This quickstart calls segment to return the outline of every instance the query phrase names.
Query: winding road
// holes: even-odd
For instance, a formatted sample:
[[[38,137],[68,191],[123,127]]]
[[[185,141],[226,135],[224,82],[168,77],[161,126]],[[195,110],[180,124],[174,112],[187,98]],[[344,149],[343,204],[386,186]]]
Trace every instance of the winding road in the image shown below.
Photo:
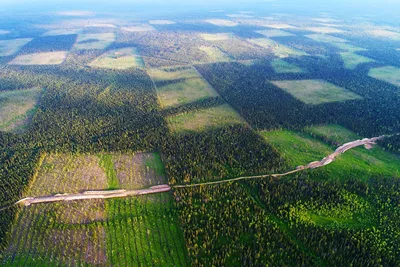
[[[175,185],[170,186],[166,184],[162,185],[153,186],[147,189],[135,190],[117,190],[95,191],[85,191],[81,193],[71,194],[59,194],[50,196],[30,197],[24,198],[11,205],[0,208],[0,211],[11,207],[20,204],[27,206],[33,204],[83,200],[98,199],[122,198],[126,197],[160,193],[169,191],[173,188],[185,188],[198,186],[218,184],[249,179],[255,179],[271,177],[281,177],[285,176],[308,169],[313,169],[325,166],[333,162],[338,156],[355,147],[364,146],[368,149],[372,148],[376,143],[379,140],[389,137],[390,136],[384,135],[379,137],[367,138],[346,143],[337,148],[333,153],[318,161],[312,162],[303,166],[299,166],[294,170],[279,174],[269,174],[254,176],[246,176],[223,180],[208,182],[197,183],[193,184]]]

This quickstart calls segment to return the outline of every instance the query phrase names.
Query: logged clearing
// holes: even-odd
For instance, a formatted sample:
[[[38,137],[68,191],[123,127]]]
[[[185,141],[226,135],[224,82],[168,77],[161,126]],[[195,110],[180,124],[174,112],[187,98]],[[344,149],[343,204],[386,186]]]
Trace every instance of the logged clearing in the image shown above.
[[[175,21],[167,20],[149,20],[149,24],[154,25],[169,25],[176,24],[176,22]]]
[[[170,117],[168,119],[169,126],[172,131],[178,133],[189,131],[201,132],[209,129],[231,125],[240,124],[244,123],[243,119],[228,104],[225,104],[220,106],[202,110],[191,112]]]
[[[335,43],[344,43],[348,42],[347,40],[333,36],[324,34],[311,34],[309,35],[304,35],[307,37],[313,40],[318,42]]]
[[[140,32],[155,31],[156,29],[152,26],[148,24],[141,24],[139,25],[135,25],[124,27],[121,29],[128,32]]]
[[[164,167],[159,153],[136,153],[131,155],[127,154],[118,154],[112,155],[112,158],[120,188],[131,190],[147,188],[157,185],[167,184]]]
[[[20,39],[16,39],[0,40],[0,57],[6,56],[10,56],[16,54],[21,48],[32,40],[31,38],[24,38]]]
[[[95,33],[91,34],[82,34],[78,35],[78,37],[74,47],[75,50],[88,50],[92,49],[97,50],[101,50],[106,48],[114,42],[116,37],[115,33]]]
[[[69,52],[65,51],[59,51],[57,52],[49,52],[37,53],[20,55],[18,56],[10,62],[7,64],[14,65],[57,65],[62,64],[65,60]]]
[[[292,56],[304,56],[308,54],[306,53],[289,47],[278,43],[278,42],[272,40],[267,38],[258,38],[256,39],[247,39],[247,41],[258,46],[272,50],[272,51],[277,57],[284,58]]]
[[[279,23],[275,23],[277,24],[264,24],[260,26],[276,29],[293,29],[297,28],[297,27],[287,24]]]
[[[273,37],[282,37],[295,36],[294,34],[284,31],[276,29],[272,30],[267,30],[257,31],[257,33],[259,33],[265,36],[270,38]]]
[[[214,89],[201,77],[192,78],[162,86],[157,86],[157,94],[162,108],[172,107],[193,102],[199,100],[205,99],[211,97],[218,96]]]
[[[150,69],[149,68],[148,72],[152,79],[157,82],[162,81],[169,81],[182,79],[199,78],[199,74],[196,70],[191,67],[174,67],[170,68]]]
[[[208,58],[208,62],[223,62],[230,61],[231,59],[229,56],[218,48],[217,47],[205,46],[200,46],[199,49],[200,51],[205,52]]]
[[[136,48],[130,47],[132,48],[126,48],[115,50],[109,51],[97,58],[92,62],[89,65],[93,67],[101,68],[114,69],[126,69],[134,67],[139,68],[143,68],[144,64],[143,59],[139,56]]]
[[[35,111],[35,107],[40,96],[42,89],[40,88],[33,88],[29,89],[8,91],[0,91],[0,131],[19,133],[23,132],[27,127],[31,118],[33,117]]]
[[[372,62],[374,62],[374,60],[351,52],[344,52],[340,53],[342,60],[343,58],[345,68],[353,70],[354,69],[360,64]]]
[[[386,67],[373,68],[370,70],[368,75],[371,77],[387,82],[396,86],[400,86],[400,69],[396,67],[390,66],[384,66]]]
[[[205,22],[218,26],[225,27],[234,27],[239,25],[239,23],[230,20],[220,19],[207,19],[209,20],[205,20]]]
[[[289,80],[287,81],[273,81],[272,83],[282,89],[289,93],[299,100],[306,104],[310,104],[314,105],[332,102],[336,102],[350,100],[357,100],[362,99],[362,97],[352,92],[322,80]]]
[[[273,68],[276,73],[304,73],[305,71],[301,69],[301,68],[293,64],[289,63],[284,60],[280,59],[276,59],[272,61],[271,64]]]
[[[64,35],[79,34],[81,31],[81,29],[71,29],[67,28],[65,29],[58,29],[50,30],[44,33],[42,36],[57,36]]]
[[[330,27],[307,27],[306,30],[319,33],[324,33],[328,34],[333,33],[342,33],[345,31],[336,28]]]
[[[200,37],[207,41],[221,41],[228,40],[234,37],[232,33],[221,33],[213,34],[203,33],[205,34],[200,34]]]

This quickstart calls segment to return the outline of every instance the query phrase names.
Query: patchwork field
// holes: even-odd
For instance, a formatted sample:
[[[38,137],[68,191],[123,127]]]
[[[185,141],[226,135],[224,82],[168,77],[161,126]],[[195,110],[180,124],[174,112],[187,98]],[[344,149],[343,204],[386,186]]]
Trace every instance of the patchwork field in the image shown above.
[[[16,39],[0,40],[0,57],[9,56],[16,54],[21,48],[32,40],[31,38],[23,38],[21,39]]]
[[[29,266],[36,264],[43,266],[84,266],[88,265],[117,266],[161,265],[166,266],[187,266],[188,262],[183,237],[179,227],[170,192],[154,195],[106,200],[91,200],[44,204],[36,204],[24,207],[20,213],[11,231],[9,244],[5,251],[3,266]],[[111,188],[114,181],[107,176],[116,176],[122,187],[137,188],[156,182],[160,183],[165,182],[164,168],[158,154],[145,153],[141,154],[121,155],[116,154],[86,155],[57,154],[47,155],[28,195],[56,192],[61,190],[78,191],[85,189],[102,189]]]
[[[140,32],[155,31],[156,29],[152,26],[148,24],[141,24],[139,25],[135,25],[124,27],[122,27],[122,30],[129,32]]]
[[[219,62],[230,61],[231,59],[229,56],[218,48],[216,47],[206,46],[203,46],[199,47],[199,51],[200,50],[206,54],[209,60],[209,62]]]
[[[400,86],[400,69],[392,66],[386,66],[384,67],[374,68],[370,69],[369,73],[368,75],[374,78],[390,83],[396,86]]]
[[[362,97],[352,92],[324,81],[320,80],[292,80],[290,81],[273,81],[272,83],[289,93],[301,101],[306,104],[310,104],[315,105],[325,103],[342,101],[351,100],[355,100],[362,99]]]
[[[274,37],[280,37],[295,36],[294,34],[284,31],[276,29],[272,30],[267,30],[257,31],[257,33],[259,33],[269,38]]]
[[[227,104],[211,108],[182,114],[175,116],[169,117],[168,120],[169,126],[172,131],[176,133],[188,132],[201,132],[210,129],[231,125],[240,124],[244,123],[243,119]]]
[[[0,131],[19,133],[23,132],[27,128],[29,121],[33,116],[37,102],[41,93],[42,89],[38,88],[34,88],[30,89],[7,91],[0,91]]]
[[[88,50],[90,49],[101,50],[106,48],[114,42],[116,37],[114,33],[95,33],[91,34],[79,34],[76,42],[74,46],[74,49],[79,50]]]
[[[133,48],[126,48],[115,50],[109,51],[99,57],[89,64],[90,66],[99,68],[118,69],[126,69],[134,67],[139,68],[144,67],[144,63],[142,58],[138,54],[137,49],[132,47]]]
[[[231,39],[233,36],[233,34],[229,33],[221,33],[213,34],[203,33],[205,34],[200,34],[200,37],[207,41],[222,41]]]
[[[394,155],[386,152],[378,146],[368,150],[362,147],[356,148],[341,155],[332,163],[317,170],[323,172],[326,179],[347,179],[350,177],[356,177],[359,179],[368,179],[374,176],[384,176],[393,177],[393,175],[400,177],[400,159]],[[314,138],[309,135],[283,130],[282,131],[260,132],[266,141],[274,146],[288,162],[291,167],[294,168],[300,165],[305,165],[311,162],[320,160],[333,152],[337,148],[329,145]],[[316,131],[313,127],[309,131],[330,142],[337,142],[355,137],[355,134],[336,126],[329,126],[323,129],[321,125]],[[331,133],[324,135],[328,131],[336,131],[336,133]],[[362,138],[358,137],[352,141]]]
[[[351,52],[342,52],[340,54],[344,62],[344,64],[345,68],[350,69],[354,69],[360,64],[365,63],[374,62],[374,60]]]
[[[239,23],[230,20],[220,19],[207,19],[209,20],[205,20],[205,22],[218,26],[225,27],[234,27],[239,25]]]
[[[289,63],[284,60],[280,59],[276,59],[272,61],[271,64],[273,68],[276,73],[304,73],[305,71],[301,69],[301,68],[293,64]]]
[[[307,53],[297,50],[281,44],[270,39],[264,38],[259,38],[255,39],[248,39],[247,41],[258,46],[272,50],[273,53],[278,57],[283,58],[293,56],[303,56],[307,55]]]
[[[51,52],[37,53],[20,55],[15,58],[10,62],[7,64],[14,65],[57,65],[62,64],[65,60],[69,52],[65,51],[59,51],[57,52]]]

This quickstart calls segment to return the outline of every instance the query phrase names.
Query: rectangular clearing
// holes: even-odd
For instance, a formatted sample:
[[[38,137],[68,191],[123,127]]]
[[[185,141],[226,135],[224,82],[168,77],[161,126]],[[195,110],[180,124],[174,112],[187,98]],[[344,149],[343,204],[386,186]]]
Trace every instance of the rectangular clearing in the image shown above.
[[[9,56],[16,54],[21,48],[32,40],[31,38],[23,38],[21,39],[16,39],[0,40],[0,57]]]
[[[9,91],[0,91],[0,131],[4,131],[8,132],[19,133],[23,132],[27,127],[30,119],[32,118],[35,112],[35,107],[40,96],[42,89],[40,88],[32,88],[30,89],[17,90]]]
[[[306,104],[310,104],[314,105],[332,102],[337,102],[341,101],[362,99],[362,97],[356,94],[345,89],[332,84],[322,80],[289,80],[285,81],[273,81],[272,83],[282,89],[289,93],[301,101]]]
[[[228,40],[233,38],[233,34],[231,33],[218,33],[214,34],[204,33],[205,34],[200,34],[200,37],[207,41],[223,41]]]
[[[68,51],[59,51],[57,52],[49,52],[37,53],[20,55],[18,56],[10,62],[7,64],[14,65],[57,65],[62,64],[65,60],[68,54]]]
[[[247,39],[247,41],[258,46],[272,50],[273,53],[278,57],[283,58],[293,56],[303,56],[307,55],[307,53],[294,49],[284,45],[280,44],[277,42],[267,38],[258,38],[256,39]]]
[[[129,32],[142,32],[155,31],[156,29],[152,26],[148,24],[140,24],[138,25],[134,25],[123,27],[122,26],[122,30]]]
[[[282,37],[295,36],[294,34],[284,31],[278,29],[275,29],[271,30],[267,30],[257,31],[257,33],[259,33],[269,38],[274,37]]]
[[[384,67],[374,68],[370,69],[368,76],[387,82],[396,86],[400,86],[400,69],[396,67],[390,66],[386,66]]]
[[[199,50],[203,52],[207,55],[208,59],[208,62],[223,62],[230,61],[231,59],[228,55],[219,49],[220,48],[209,46],[201,46],[200,45]]]
[[[73,48],[76,50],[87,50],[92,49],[97,50],[101,50],[106,48],[114,42],[116,37],[115,33],[95,33],[91,34],[79,34],[76,42]]]
[[[344,63],[345,68],[352,70],[354,69],[360,64],[372,62],[374,62],[375,61],[369,58],[350,52],[341,52],[340,55]]]
[[[197,111],[190,112],[174,116],[169,117],[168,120],[169,126],[172,131],[176,133],[180,133],[189,131],[200,132],[207,130],[224,126],[239,124],[243,124],[244,122],[242,118],[227,103],[223,105],[219,106]]]
[[[89,65],[93,67],[101,68],[114,69],[126,69],[134,67],[139,68],[143,68],[144,64],[143,60],[138,53],[136,48],[130,47],[132,48],[125,48],[116,50],[108,51],[104,54],[97,58],[92,62]]]
[[[305,71],[299,67],[293,64],[289,63],[282,59],[276,59],[272,61],[271,64],[273,68],[276,73],[304,73]]]
[[[218,26],[223,27],[234,27],[239,25],[240,24],[234,21],[222,19],[207,19],[209,20],[205,20],[205,22]]]

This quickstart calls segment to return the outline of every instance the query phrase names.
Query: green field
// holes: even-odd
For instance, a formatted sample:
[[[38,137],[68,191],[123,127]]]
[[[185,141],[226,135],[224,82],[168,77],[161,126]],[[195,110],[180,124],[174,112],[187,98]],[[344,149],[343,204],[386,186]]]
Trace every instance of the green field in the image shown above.
[[[307,53],[294,49],[284,45],[280,44],[277,42],[267,38],[259,38],[257,39],[247,39],[247,41],[251,43],[259,46],[264,48],[271,49],[272,52],[278,57],[283,58],[293,56],[303,56],[307,55]]]
[[[373,176],[377,176],[400,177],[400,159],[379,147],[375,147],[370,150],[360,147],[349,151],[344,154],[339,156],[336,161],[328,165],[317,170],[323,172],[324,179],[335,179],[345,180],[351,177],[358,177],[356,179],[367,180]],[[302,165],[306,165],[311,162],[320,160],[332,153],[336,148],[314,138],[309,135],[283,130],[282,131],[260,132],[266,141],[274,146],[282,155],[287,161],[292,168]],[[329,126],[324,132],[328,131],[327,129],[337,128],[339,137],[351,134],[337,126]],[[329,136],[336,136],[331,133]],[[335,141],[340,139],[332,140],[330,141]]]
[[[172,131],[177,133],[186,132],[201,132],[206,130],[224,126],[239,124],[243,124],[244,122],[242,118],[227,104],[225,104],[220,106],[202,110],[190,112],[170,117],[168,119],[169,126]]]
[[[89,64],[90,66],[100,68],[114,69],[118,69],[122,70],[134,67],[139,68],[143,68],[144,64],[143,59],[139,56],[136,48],[125,48],[121,49],[109,51],[99,57]]]
[[[375,61],[371,59],[351,52],[342,52],[340,54],[344,62],[345,69],[346,68],[352,70],[354,69],[360,64],[372,62],[374,62]]]
[[[32,88],[28,89],[9,91],[0,91],[0,131],[12,132],[16,133],[20,133],[24,132],[27,128],[31,119],[35,112],[35,108],[40,96],[42,89],[40,88]]]
[[[216,47],[206,46],[202,46],[198,49],[206,54],[209,61],[210,62],[219,62],[230,61],[231,59],[229,56],[218,48]]]
[[[400,86],[400,69],[392,66],[385,66],[387,67],[371,68],[368,75],[379,80],[381,80],[387,82],[396,86]]]
[[[114,42],[116,37],[114,33],[94,33],[92,34],[79,34],[76,42],[74,46],[75,51],[76,50],[88,50],[92,49],[97,50],[101,50],[106,48]]]
[[[308,127],[306,128],[306,132],[310,133],[317,136],[328,140],[337,144],[338,145],[342,144],[359,139],[360,138],[358,135],[344,127],[339,125],[335,125],[331,124],[332,125],[321,125]]]
[[[344,101],[349,100],[357,100],[362,99],[362,97],[352,92],[329,83],[321,80],[294,80],[290,81],[273,81],[272,83],[277,86],[289,93],[301,101],[306,104],[310,104],[314,105],[332,102]]]
[[[171,68],[149,69],[148,72],[149,74],[155,82],[164,81],[169,81],[181,79],[185,79],[198,78],[199,76],[198,72],[194,69],[190,67],[185,67],[181,68],[180,67],[176,68]]]
[[[271,64],[273,68],[276,73],[303,73],[306,72],[299,67],[293,64],[287,62],[281,59],[276,59],[272,61]]]

